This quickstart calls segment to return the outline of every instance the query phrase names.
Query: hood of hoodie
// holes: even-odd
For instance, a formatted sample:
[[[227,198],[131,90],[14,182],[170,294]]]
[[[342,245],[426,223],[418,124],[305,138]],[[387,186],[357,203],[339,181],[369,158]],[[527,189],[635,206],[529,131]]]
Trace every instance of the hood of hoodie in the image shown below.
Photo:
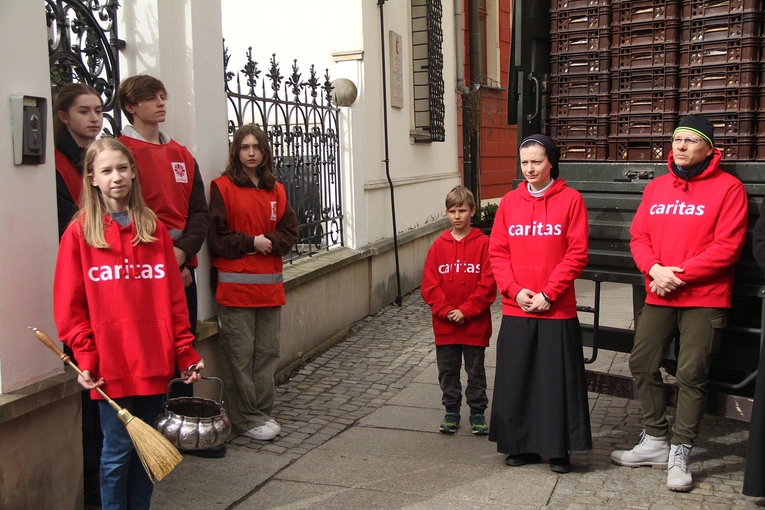
[[[122,266],[123,272],[123,277],[135,279],[140,277],[140,266],[136,260],[135,248],[133,241],[136,235],[136,230],[132,220],[125,226],[120,225],[118,221],[107,214],[104,217],[104,236],[111,249],[115,251],[118,255],[119,259],[115,267]]]
[[[565,181],[561,178],[558,178],[553,181],[552,186],[547,190],[543,196],[538,198],[531,195],[528,189],[528,183],[525,181],[518,186],[517,191],[523,199],[531,201],[532,200],[543,200],[553,196],[561,192],[568,187]]]
[[[128,137],[142,141],[148,142],[132,125],[128,125],[123,127],[121,134]],[[171,138],[168,134],[161,130],[159,130],[160,145],[168,144],[171,140]]]
[[[559,178],[554,180],[548,190],[540,197],[536,197],[531,194],[528,189],[528,183],[525,181],[519,185],[516,191],[521,199],[531,204],[529,221],[531,222],[535,220],[539,223],[543,224],[547,224],[548,216],[548,203],[551,198],[569,188],[563,179]]]
[[[692,184],[699,181],[712,178],[716,173],[721,171],[719,168],[719,164],[722,158],[721,150],[714,148],[708,165],[701,173],[686,180],[676,174],[673,169],[676,165],[674,161],[674,152],[670,151],[668,158],[668,167],[669,173],[673,178],[673,187],[682,187],[686,193],[690,194],[691,190]]]
[[[458,243],[459,242],[466,242],[474,240],[480,237],[482,233],[479,229],[472,227],[468,234],[459,241],[455,239],[452,235],[452,230],[450,229],[443,232],[440,238],[448,242]]]

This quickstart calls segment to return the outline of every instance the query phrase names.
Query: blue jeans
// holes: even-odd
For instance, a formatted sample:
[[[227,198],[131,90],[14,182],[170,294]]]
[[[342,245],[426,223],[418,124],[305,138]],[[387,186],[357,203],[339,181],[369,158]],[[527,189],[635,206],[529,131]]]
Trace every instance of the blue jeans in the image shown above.
[[[126,427],[117,416],[117,412],[107,402],[100,400],[99,405],[102,429],[104,437],[101,461],[101,472],[100,477],[102,506],[102,510],[138,510],[149,509],[153,485],[145,471],[131,440]],[[152,426],[155,419],[162,410],[164,403],[164,395],[152,395],[120,398],[114,399],[117,404],[126,409],[135,417]]]

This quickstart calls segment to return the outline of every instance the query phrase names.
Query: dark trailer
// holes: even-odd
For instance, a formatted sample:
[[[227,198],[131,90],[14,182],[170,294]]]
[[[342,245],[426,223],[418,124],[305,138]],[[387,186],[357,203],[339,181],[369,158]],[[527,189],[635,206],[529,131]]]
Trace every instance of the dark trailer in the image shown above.
[[[600,349],[631,352],[633,331],[599,326],[601,282],[611,282],[632,285],[634,318],[645,300],[644,279],[631,258],[629,227],[647,182],[666,172],[672,131],[681,117],[691,113],[704,113],[715,125],[715,142],[723,153],[722,169],[742,179],[749,196],[749,230],[742,257],[737,266],[731,319],[710,376],[708,413],[749,421],[765,322],[765,277],[753,258],[751,230],[759,215],[759,207],[765,193],[765,66],[762,0],[514,0],[509,84],[508,121],[518,127],[518,139],[540,132],[550,135],[561,148],[560,169],[568,184],[583,193],[588,208],[590,232],[589,264],[581,278],[595,281],[595,305],[581,306],[579,310],[594,313],[593,325],[582,325],[586,345],[593,347],[592,362]],[[588,370],[589,390],[634,399],[638,396],[631,378]],[[663,365],[672,374],[675,345],[671,346]],[[675,396],[675,387],[666,386],[670,395]]]

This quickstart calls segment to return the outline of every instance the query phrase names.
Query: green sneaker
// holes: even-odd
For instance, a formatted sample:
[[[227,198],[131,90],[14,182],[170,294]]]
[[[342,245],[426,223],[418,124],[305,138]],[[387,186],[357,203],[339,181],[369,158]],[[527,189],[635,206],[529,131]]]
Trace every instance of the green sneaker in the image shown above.
[[[473,435],[488,435],[488,426],[485,419],[484,414],[472,414],[469,418]]]
[[[440,432],[445,433],[451,434],[456,432],[459,426],[460,418],[461,418],[459,413],[455,413],[447,412],[441,425],[440,426]]]

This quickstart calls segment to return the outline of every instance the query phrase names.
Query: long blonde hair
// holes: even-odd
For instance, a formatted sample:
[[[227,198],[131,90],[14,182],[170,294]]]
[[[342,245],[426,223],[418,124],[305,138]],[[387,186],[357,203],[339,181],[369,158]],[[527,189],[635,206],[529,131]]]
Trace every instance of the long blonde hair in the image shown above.
[[[126,156],[135,176],[132,180],[132,186],[127,197],[127,212],[135,227],[136,235],[132,241],[133,245],[140,243],[148,243],[158,240],[154,235],[157,224],[157,218],[155,214],[144,202],[133,155],[125,145],[113,138],[103,138],[90,143],[84,158],[83,173],[82,207],[74,217],[81,222],[84,239],[87,244],[96,248],[110,248],[104,237],[104,215],[111,212],[105,202],[100,189],[93,183],[94,171],[93,166],[95,158],[102,152],[109,150],[119,151]]]

